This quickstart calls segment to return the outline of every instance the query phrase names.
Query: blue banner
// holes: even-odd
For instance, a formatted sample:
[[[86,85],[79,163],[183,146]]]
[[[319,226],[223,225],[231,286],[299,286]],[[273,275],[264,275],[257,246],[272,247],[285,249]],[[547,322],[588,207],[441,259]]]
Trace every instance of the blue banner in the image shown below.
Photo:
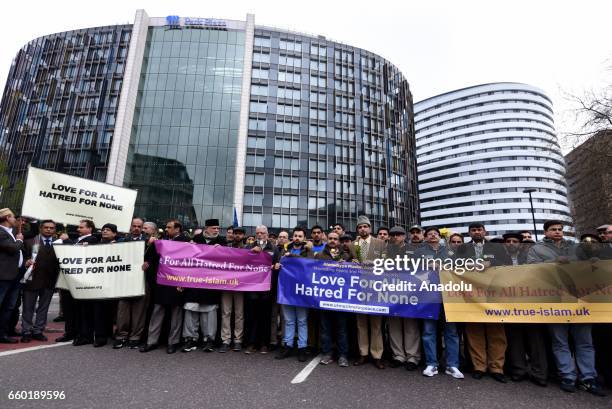
[[[439,284],[439,274],[434,271],[420,271],[415,273],[387,271],[380,275],[374,275],[372,266],[364,266],[357,263],[329,261],[295,257],[282,257],[278,284],[278,303],[311,308],[370,314],[432,319],[437,319],[440,311],[441,295],[439,291],[429,291],[423,287],[432,284]]]

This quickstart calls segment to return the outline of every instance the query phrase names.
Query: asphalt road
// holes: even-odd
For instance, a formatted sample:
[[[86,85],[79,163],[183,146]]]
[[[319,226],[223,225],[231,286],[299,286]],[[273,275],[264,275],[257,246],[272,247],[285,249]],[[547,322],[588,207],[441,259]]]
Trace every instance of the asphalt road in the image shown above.
[[[561,392],[555,384],[543,389],[527,382],[500,384],[490,379],[474,380],[469,377],[463,380],[456,380],[444,375],[426,379],[418,372],[410,373],[403,369],[378,370],[372,366],[341,368],[334,364],[326,367],[318,365],[304,382],[295,385],[290,382],[306,365],[293,358],[281,361],[274,360],[272,355],[248,355],[232,352],[226,354],[195,352],[169,355],[162,349],[145,354],[130,349],[114,350],[109,346],[95,349],[90,345],[78,347],[67,345],[0,357],[0,408],[120,408],[311,408],[316,407],[339,408],[551,408],[612,408],[612,397],[598,398],[581,391],[572,395]],[[62,400],[8,400],[7,396],[10,390],[47,390],[64,391],[66,398]]]

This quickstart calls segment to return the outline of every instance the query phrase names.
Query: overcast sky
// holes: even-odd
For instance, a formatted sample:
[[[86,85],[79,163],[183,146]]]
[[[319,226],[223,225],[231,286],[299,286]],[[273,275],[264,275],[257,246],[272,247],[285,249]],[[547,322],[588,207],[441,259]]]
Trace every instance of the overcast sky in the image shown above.
[[[518,0],[510,1],[394,1],[378,0],[362,1],[304,0],[290,1],[236,0],[208,1],[147,1],[117,0],[75,1],[61,0],[45,1],[9,0],[1,3],[3,22],[0,26],[0,85],[3,89],[12,59],[24,44],[39,36],[72,29],[133,22],[135,10],[144,7],[150,17],[171,15],[223,18],[244,20],[247,12],[254,13],[256,24],[267,25],[320,35],[374,52],[386,58],[399,67],[409,81],[415,102],[451,90],[481,83],[504,81],[524,82],[541,88],[553,99],[557,117],[557,131],[561,133],[574,130],[576,125],[571,119],[571,107],[563,96],[564,92],[577,93],[612,83],[610,72],[607,67],[612,66],[612,34],[610,30],[612,2],[591,0],[571,1]]]

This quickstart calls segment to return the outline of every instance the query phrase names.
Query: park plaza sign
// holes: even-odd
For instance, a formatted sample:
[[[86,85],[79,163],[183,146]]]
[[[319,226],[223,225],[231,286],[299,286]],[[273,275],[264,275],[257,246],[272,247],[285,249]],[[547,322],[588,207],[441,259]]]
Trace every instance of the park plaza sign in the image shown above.
[[[210,18],[204,18],[182,17],[175,15],[171,15],[166,17],[166,27],[173,29],[190,28],[206,28],[223,29],[227,29],[227,24],[225,20],[214,19]]]

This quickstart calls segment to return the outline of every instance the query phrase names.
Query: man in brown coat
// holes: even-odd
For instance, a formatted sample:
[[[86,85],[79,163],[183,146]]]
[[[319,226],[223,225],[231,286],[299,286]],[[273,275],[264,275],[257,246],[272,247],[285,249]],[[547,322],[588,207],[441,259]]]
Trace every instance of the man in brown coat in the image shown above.
[[[360,357],[354,363],[356,366],[364,364],[367,360],[369,354],[371,354],[375,366],[380,369],[384,369],[385,367],[382,361],[382,356],[384,347],[382,333],[382,317],[377,315],[357,314],[357,323],[358,341]],[[371,225],[370,220],[364,215],[358,217],[357,224],[357,231],[358,237],[354,244],[359,250],[359,261],[364,264],[372,264],[375,259],[384,257],[386,246],[385,242],[371,236]],[[370,328],[368,332],[368,323]]]
[[[21,342],[27,343],[32,340],[47,341],[47,337],[43,334],[46,324],[48,311],[59,272],[60,266],[54,251],[52,243],[55,239],[56,225],[52,220],[42,220],[40,224],[40,233],[32,239],[26,240],[25,244],[28,254],[32,254],[33,264],[24,278],[22,321],[22,335]],[[34,313],[36,313],[36,318],[34,321]]]

